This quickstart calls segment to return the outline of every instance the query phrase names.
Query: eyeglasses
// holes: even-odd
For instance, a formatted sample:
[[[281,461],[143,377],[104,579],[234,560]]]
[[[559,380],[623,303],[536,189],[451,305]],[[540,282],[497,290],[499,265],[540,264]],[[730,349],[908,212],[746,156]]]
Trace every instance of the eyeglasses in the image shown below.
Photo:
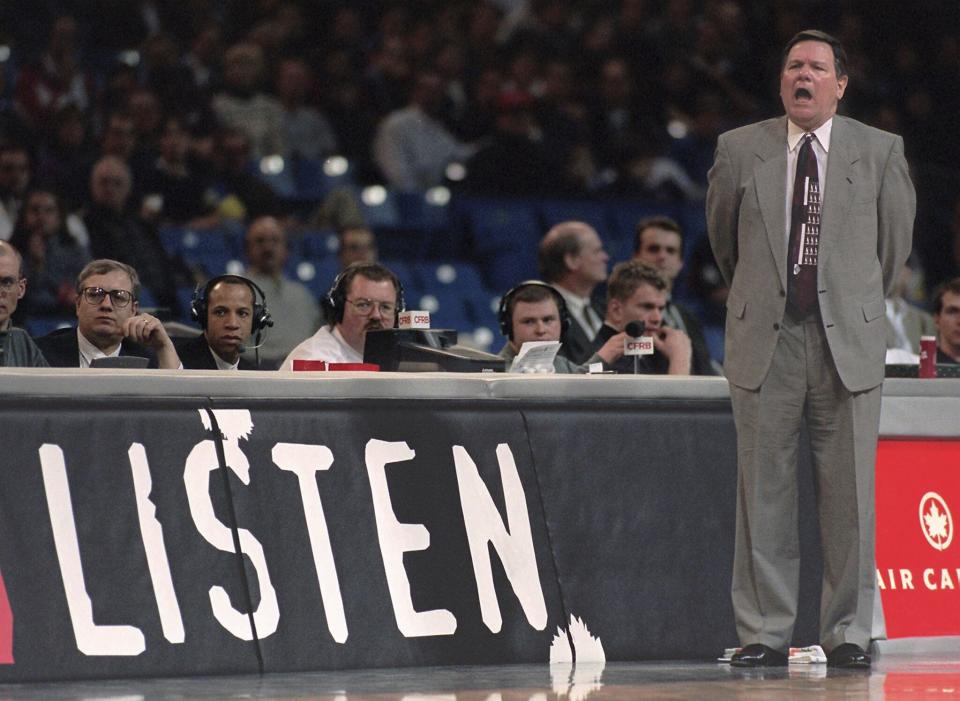
[[[0,279],[0,290],[7,291],[11,291],[14,287],[18,285],[21,279],[16,277],[4,277]]]
[[[118,308],[126,307],[134,298],[132,293],[126,290],[121,289],[113,290],[106,290],[100,287],[85,287],[81,291],[83,297],[86,302],[92,305],[97,305],[101,303],[108,294],[113,305]]]
[[[345,300],[352,305],[360,315],[366,316],[371,314],[375,305],[379,310],[380,314],[384,316],[389,316],[395,313],[397,306],[394,302],[377,302],[373,300],[361,298],[354,300]]]

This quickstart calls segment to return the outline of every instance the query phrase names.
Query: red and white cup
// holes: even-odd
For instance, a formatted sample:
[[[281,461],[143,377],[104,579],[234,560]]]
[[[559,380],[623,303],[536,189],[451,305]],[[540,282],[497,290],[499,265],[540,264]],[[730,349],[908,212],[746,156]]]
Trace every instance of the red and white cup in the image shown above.
[[[937,348],[936,337],[931,335],[923,335],[920,340],[920,351],[919,372],[918,374],[920,378],[936,378],[937,374],[936,367],[936,360]]]

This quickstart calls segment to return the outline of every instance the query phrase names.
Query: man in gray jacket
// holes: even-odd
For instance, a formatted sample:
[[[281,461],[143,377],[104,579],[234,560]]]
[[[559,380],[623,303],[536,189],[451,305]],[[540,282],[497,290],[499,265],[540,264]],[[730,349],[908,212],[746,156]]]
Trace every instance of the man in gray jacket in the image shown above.
[[[833,667],[867,667],[875,593],[874,547],[874,467],[884,366],[884,297],[910,252],[916,200],[900,138],[835,114],[848,82],[845,51],[834,37],[811,29],[798,34],[785,46],[779,92],[787,115],[727,132],[719,137],[706,205],[709,238],[721,272],[728,286],[725,362],[738,436],[738,503],[732,599],[742,649],[731,662],[739,666],[785,666],[796,614],[799,576],[796,464],[801,423],[805,423],[811,439],[824,561],[819,639]]]

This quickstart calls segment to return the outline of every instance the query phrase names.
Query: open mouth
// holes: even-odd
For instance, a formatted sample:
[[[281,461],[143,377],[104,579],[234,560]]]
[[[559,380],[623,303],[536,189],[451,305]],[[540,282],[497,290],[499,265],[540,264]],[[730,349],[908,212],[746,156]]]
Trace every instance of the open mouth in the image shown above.
[[[812,100],[812,94],[807,88],[800,87],[795,90],[794,96],[796,100]]]

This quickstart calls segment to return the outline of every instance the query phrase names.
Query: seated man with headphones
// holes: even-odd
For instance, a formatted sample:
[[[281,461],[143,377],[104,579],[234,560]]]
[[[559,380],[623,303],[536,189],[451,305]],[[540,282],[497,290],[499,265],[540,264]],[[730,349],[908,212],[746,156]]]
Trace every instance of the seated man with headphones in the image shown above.
[[[367,330],[395,328],[399,312],[404,309],[403,287],[395,274],[384,266],[376,263],[353,263],[338,275],[322,303],[328,321],[315,334],[295,347],[281,365],[280,370],[292,370],[294,359],[319,360],[331,363],[362,363]]]
[[[521,283],[507,292],[501,300],[498,316],[501,331],[509,341],[498,354],[511,364],[525,342],[540,341],[563,341],[571,320],[564,298],[554,287],[542,281],[530,280]],[[555,373],[577,374],[586,373],[591,363],[613,363],[622,353],[622,336],[609,340],[583,364],[579,365],[559,354],[554,359]]]
[[[187,339],[178,339],[175,344],[184,369],[230,370],[252,370],[257,366],[241,356],[251,335],[256,335],[255,347],[259,347],[262,330],[272,323],[263,292],[255,283],[245,277],[234,275],[223,275],[211,279],[195,296],[191,304],[191,317],[200,324],[202,332],[199,336]]]

